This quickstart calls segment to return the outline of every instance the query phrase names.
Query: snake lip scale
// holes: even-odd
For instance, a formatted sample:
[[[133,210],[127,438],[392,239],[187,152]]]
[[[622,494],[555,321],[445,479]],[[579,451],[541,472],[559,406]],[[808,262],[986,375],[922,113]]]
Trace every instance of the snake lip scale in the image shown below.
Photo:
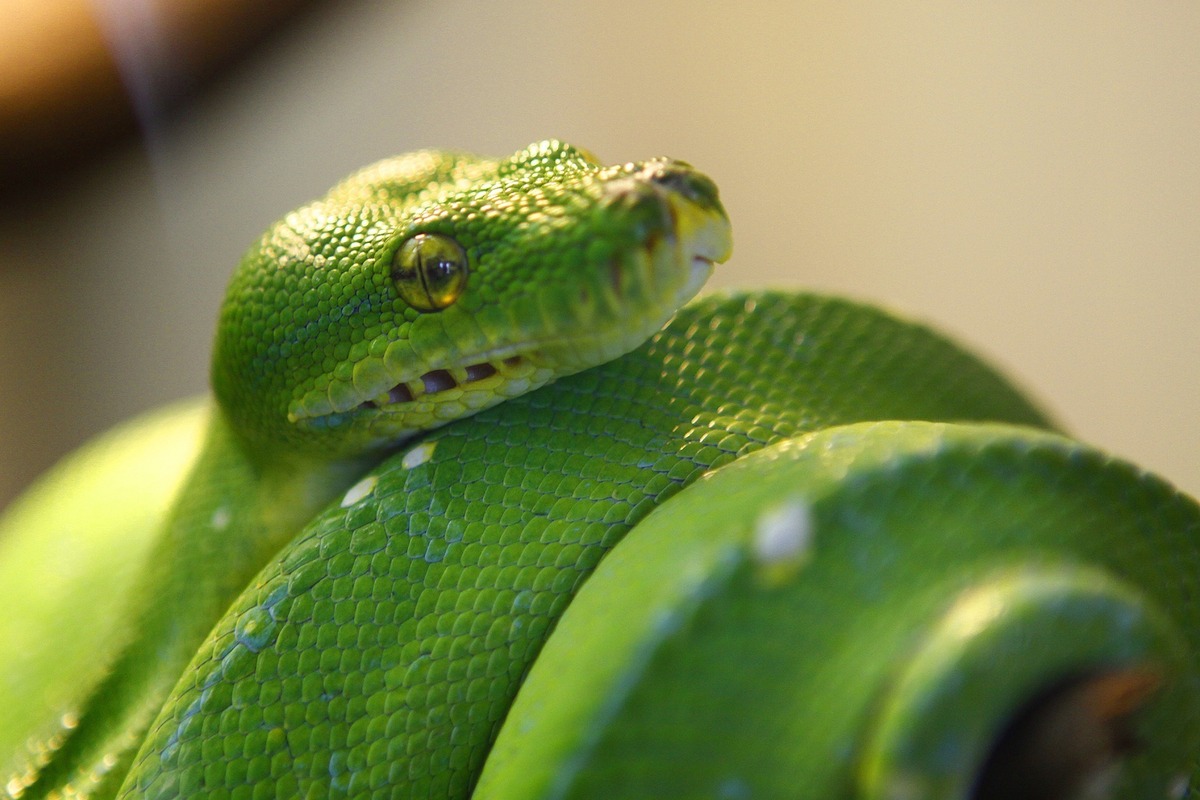
[[[385,405],[413,402],[417,397],[439,393],[473,383],[481,381],[501,373],[503,369],[513,369],[518,367],[524,362],[524,357],[517,355],[506,357],[497,362],[485,360],[452,370],[438,368],[425,373],[412,382],[401,382],[388,391],[385,403],[383,398],[368,400],[360,404],[360,409],[375,409]]]

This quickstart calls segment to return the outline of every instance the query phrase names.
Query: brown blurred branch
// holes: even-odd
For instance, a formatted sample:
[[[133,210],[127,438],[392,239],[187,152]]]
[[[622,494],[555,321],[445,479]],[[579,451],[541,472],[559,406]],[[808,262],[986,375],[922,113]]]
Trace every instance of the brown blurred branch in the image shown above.
[[[137,113],[154,115],[165,111],[271,31],[306,0],[142,0],[0,0],[0,188],[10,198],[15,191],[92,157],[111,141],[134,130]]]

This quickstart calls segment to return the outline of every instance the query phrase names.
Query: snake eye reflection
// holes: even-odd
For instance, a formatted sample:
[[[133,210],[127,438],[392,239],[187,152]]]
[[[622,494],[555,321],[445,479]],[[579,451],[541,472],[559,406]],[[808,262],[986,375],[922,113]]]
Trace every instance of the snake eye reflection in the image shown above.
[[[465,251],[453,238],[439,234],[417,234],[404,242],[394,256],[391,277],[401,299],[420,312],[434,312],[442,310],[454,303],[465,289],[468,271],[468,263]]]

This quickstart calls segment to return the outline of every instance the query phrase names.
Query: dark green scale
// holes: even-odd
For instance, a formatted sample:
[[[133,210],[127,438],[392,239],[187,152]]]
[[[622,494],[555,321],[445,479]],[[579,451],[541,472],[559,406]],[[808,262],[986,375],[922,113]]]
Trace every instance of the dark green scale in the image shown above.
[[[1045,427],[1046,420],[994,372],[927,329],[851,303],[806,295],[763,294],[707,298],[683,310],[663,332],[630,355],[426,435],[419,446],[433,449],[422,464],[411,448],[376,469],[374,490],[348,508],[331,507],[279,554],[218,624],[177,686],[137,757],[124,793],[148,797],[467,797],[522,678],[578,586],[631,527],[668,497],[716,466],[788,437],[840,424],[881,419],[997,420]]]

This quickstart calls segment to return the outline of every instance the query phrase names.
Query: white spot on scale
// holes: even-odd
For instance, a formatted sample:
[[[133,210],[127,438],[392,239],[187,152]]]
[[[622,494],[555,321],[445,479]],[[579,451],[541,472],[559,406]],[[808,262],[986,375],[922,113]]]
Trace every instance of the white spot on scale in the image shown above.
[[[370,475],[357,483],[347,491],[340,504],[341,508],[347,508],[355,504],[371,494],[378,480],[377,475]]]
[[[412,469],[427,462],[431,459],[436,446],[436,441],[426,441],[417,445],[405,453],[401,460],[402,467],[405,469]]]
[[[807,503],[798,499],[792,499],[769,509],[760,516],[757,522],[754,535],[754,555],[759,562],[767,565],[800,560],[807,554],[812,542],[812,527],[811,512]]]
[[[759,582],[768,587],[778,586],[790,579],[806,563],[812,546],[813,534],[813,524],[809,505],[803,499],[793,498],[769,508],[760,515],[756,521],[751,546],[752,556],[757,563]]]
[[[1188,793],[1190,786],[1190,782],[1189,777],[1185,774],[1180,774],[1174,778],[1168,786],[1167,793],[1167,797],[1171,800],[1182,800]]]
[[[223,531],[228,527],[232,519],[232,515],[229,509],[225,506],[221,506],[214,511],[210,521],[212,528],[217,531]]]

